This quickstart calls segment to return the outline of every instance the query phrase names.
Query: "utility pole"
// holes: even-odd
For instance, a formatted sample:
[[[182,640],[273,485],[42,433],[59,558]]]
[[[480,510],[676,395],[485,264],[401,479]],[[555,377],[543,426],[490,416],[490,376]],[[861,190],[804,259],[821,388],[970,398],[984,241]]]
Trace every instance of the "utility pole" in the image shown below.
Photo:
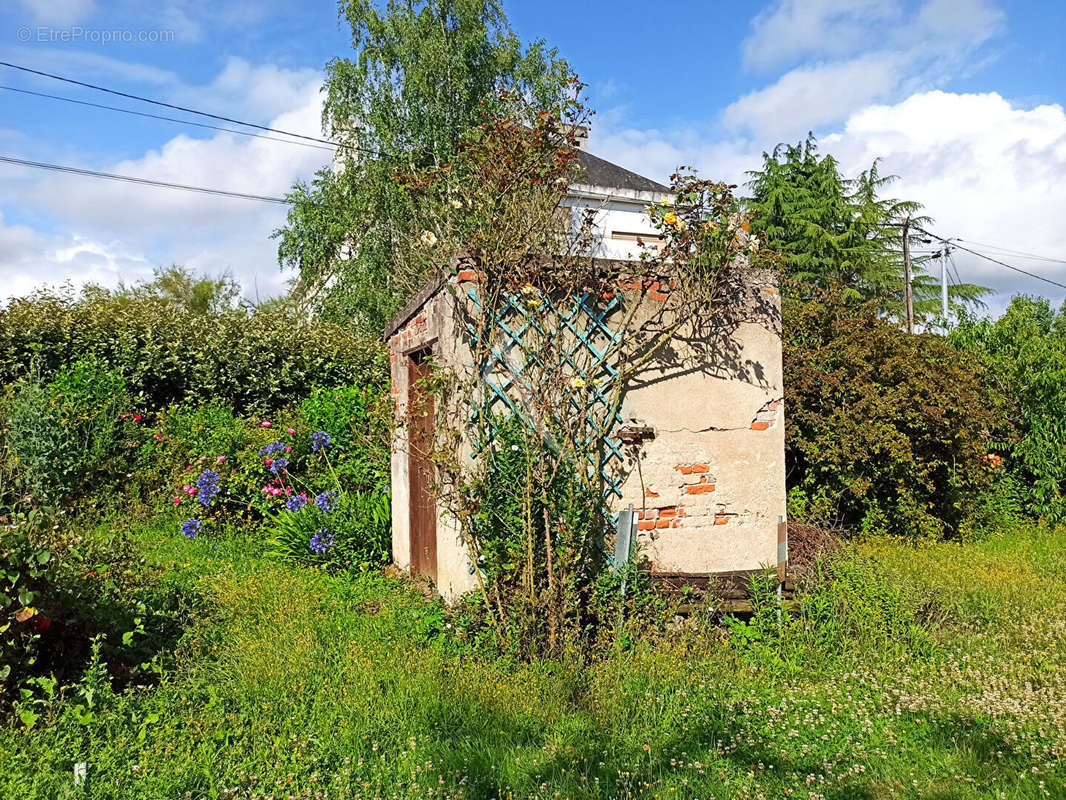
[[[914,318],[912,284],[912,270],[909,239],[909,234],[910,222],[909,218],[905,218],[902,226],[903,246],[903,250],[905,273],[905,293],[906,315],[906,324],[908,333],[914,334]]]
[[[947,265],[949,254],[948,248],[945,246],[943,254],[941,258],[941,296],[942,316],[944,323],[945,331],[948,327],[948,290]]]

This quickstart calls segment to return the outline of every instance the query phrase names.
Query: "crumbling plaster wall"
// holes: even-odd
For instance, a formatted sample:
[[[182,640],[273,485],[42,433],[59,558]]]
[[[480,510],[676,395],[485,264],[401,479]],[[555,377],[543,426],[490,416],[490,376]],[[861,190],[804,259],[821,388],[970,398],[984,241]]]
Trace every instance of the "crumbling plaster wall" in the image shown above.
[[[632,503],[639,513],[638,542],[640,557],[649,561],[655,573],[694,575],[755,569],[777,563],[777,522],[785,513],[784,417],[779,294],[774,284],[766,282],[754,288],[761,302],[752,306],[753,312],[730,335],[736,347],[729,368],[711,364],[704,370],[674,371],[660,381],[650,374],[625,396],[622,413],[625,423],[652,428],[654,438],[639,445],[640,463],[627,477],[617,509]]]

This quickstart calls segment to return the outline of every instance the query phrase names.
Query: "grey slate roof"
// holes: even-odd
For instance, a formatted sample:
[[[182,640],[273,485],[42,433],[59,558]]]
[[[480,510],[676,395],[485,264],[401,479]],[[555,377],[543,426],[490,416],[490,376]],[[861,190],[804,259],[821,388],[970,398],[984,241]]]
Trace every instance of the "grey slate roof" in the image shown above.
[[[578,162],[585,176],[581,181],[589,185],[636,191],[669,192],[670,190],[667,186],[628,170],[620,166],[585,151],[578,151]]]

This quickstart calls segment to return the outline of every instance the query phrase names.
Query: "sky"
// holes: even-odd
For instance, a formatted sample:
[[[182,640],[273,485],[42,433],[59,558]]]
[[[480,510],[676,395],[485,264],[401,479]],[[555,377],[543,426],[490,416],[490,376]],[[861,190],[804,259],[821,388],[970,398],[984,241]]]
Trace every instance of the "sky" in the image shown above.
[[[504,0],[512,28],[526,42],[543,39],[571,63],[587,86],[594,116],[589,149],[636,172],[664,181],[679,164],[696,167],[703,176],[741,184],[773,146],[816,133],[822,153],[831,153],[852,176],[879,158],[881,173],[899,175],[891,193],[923,204],[937,234],[1019,268],[1066,284],[1066,3],[1061,0],[778,0],[738,3],[705,0],[664,6],[631,0]],[[0,60],[282,130],[320,136],[321,82],[326,62],[352,54],[349,31],[339,25],[333,0],[156,0],[7,0],[0,9]],[[24,295],[41,285],[134,282],[173,262],[210,274],[232,271],[251,301],[283,292],[288,277],[279,267],[272,232],[284,222],[284,206],[105,181],[0,163],[0,298]],[[330,151],[134,117],[0,89],[0,156],[277,197],[330,161]],[[952,255],[959,279],[993,288],[987,311],[998,314],[1015,293],[1040,294],[1062,304],[1066,291],[960,250]],[[164,115],[164,110],[0,66],[0,85]]]

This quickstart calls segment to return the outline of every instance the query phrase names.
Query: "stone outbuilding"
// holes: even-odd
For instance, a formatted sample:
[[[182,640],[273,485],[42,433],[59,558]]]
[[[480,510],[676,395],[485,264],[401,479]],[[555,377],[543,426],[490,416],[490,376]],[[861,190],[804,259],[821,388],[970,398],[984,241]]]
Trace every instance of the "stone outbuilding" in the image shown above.
[[[753,275],[733,304],[748,311],[728,332],[728,342],[712,339],[697,343],[681,367],[676,352],[653,359],[630,383],[621,406],[618,435],[638,457],[609,498],[611,511],[634,508],[637,556],[656,576],[673,581],[697,580],[778,565],[786,557],[779,545],[779,523],[785,516],[784,423],[780,299],[775,277]],[[459,262],[413,297],[387,328],[393,398],[400,415],[418,408],[409,425],[399,427],[392,455],[392,549],[396,566],[430,578],[443,596],[449,599],[476,588],[476,577],[457,523],[433,497],[434,467],[409,441],[410,437],[431,435],[435,419],[441,418],[419,380],[428,373],[430,362],[448,366],[469,365],[471,358],[457,304],[477,288],[478,272]],[[622,175],[640,179],[640,206],[665,188],[612,165]]]

